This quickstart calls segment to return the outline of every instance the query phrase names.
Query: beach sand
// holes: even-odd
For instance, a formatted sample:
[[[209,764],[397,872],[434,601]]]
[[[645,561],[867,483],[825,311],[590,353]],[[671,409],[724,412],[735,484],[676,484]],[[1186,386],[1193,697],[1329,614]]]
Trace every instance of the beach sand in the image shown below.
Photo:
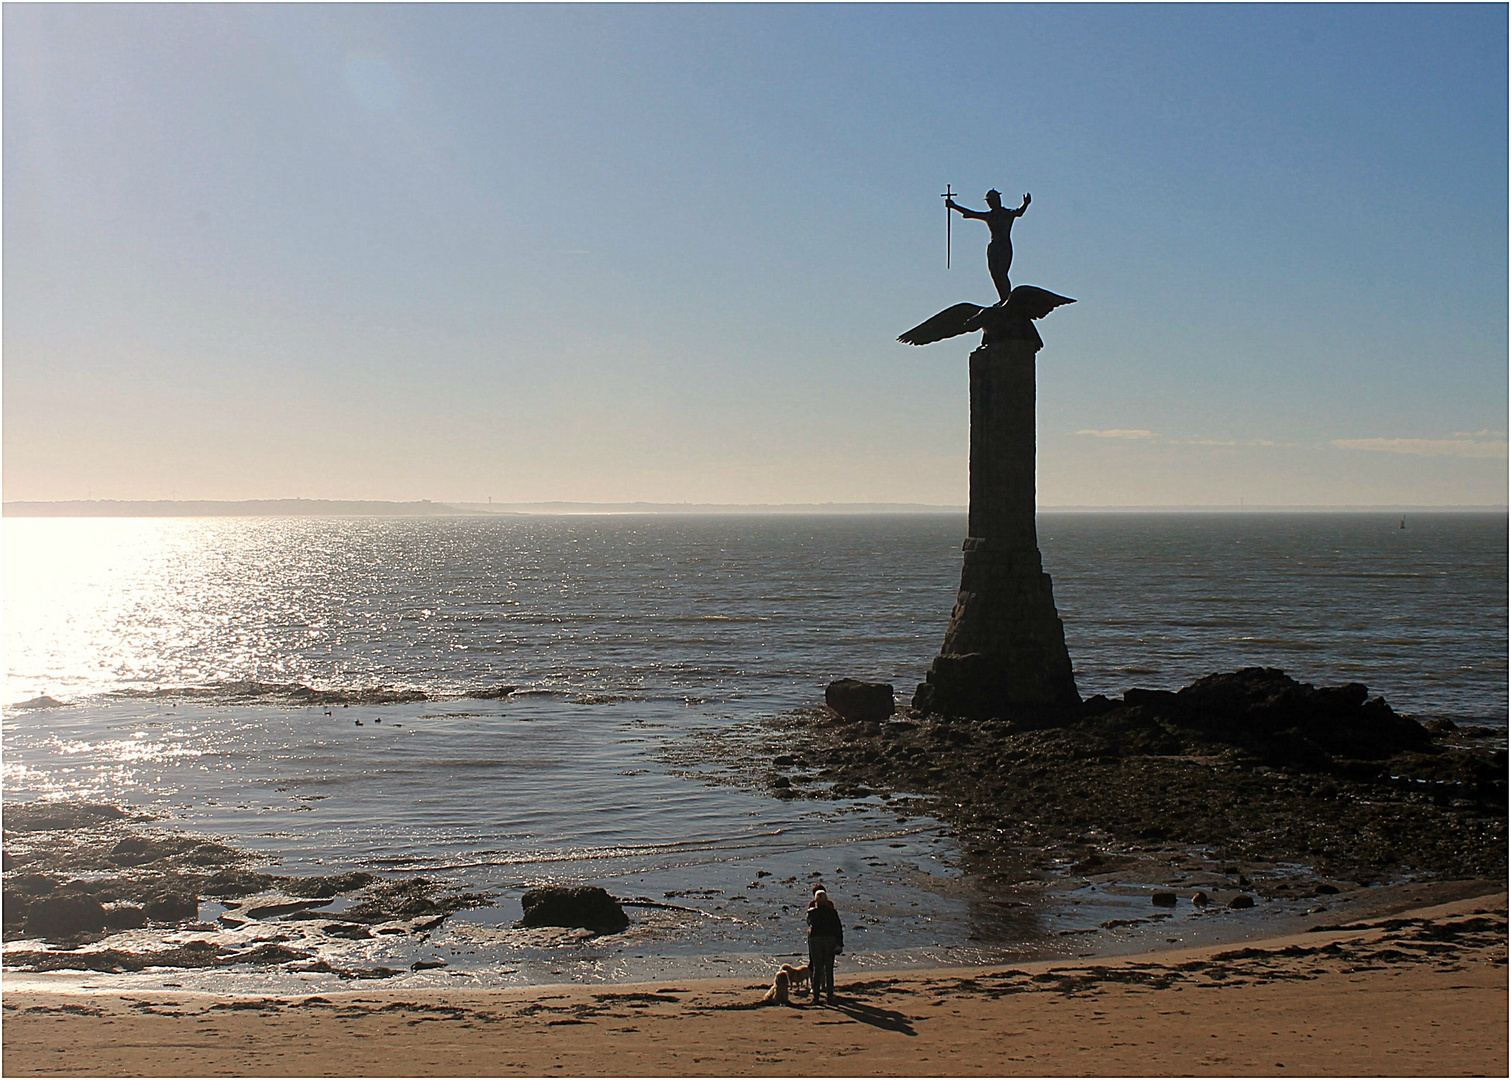
[[[763,987],[732,979],[592,987],[570,986],[423,993],[362,988],[348,993],[233,998],[168,992],[64,992],[6,978],[2,1067],[7,1076],[44,1075],[982,1075],[1507,1075],[1507,896],[1502,892],[1259,942],[1103,960],[869,975],[841,985],[835,1006],[758,1006]]]

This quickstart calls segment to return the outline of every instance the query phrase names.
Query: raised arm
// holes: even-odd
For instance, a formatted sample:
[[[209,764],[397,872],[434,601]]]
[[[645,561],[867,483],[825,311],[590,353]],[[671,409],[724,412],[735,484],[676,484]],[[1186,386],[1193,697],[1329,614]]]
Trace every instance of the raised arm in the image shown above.
[[[1025,192],[1022,203],[1013,213],[1015,217],[1021,217],[1031,203],[1031,195]]]
[[[946,198],[946,206],[950,209],[954,210],[966,218],[986,220],[989,219],[989,214],[985,212],[979,212],[963,207],[956,203],[950,198]]]

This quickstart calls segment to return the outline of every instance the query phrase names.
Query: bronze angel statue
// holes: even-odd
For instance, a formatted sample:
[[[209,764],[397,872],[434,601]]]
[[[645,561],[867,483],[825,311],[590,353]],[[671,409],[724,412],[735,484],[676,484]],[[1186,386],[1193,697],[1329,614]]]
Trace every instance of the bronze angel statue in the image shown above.
[[[996,337],[1039,337],[1030,322],[1041,319],[1056,308],[1076,301],[1032,285],[1012,286],[1008,275],[1012,260],[1011,230],[1013,222],[1024,214],[1031,202],[1031,195],[1025,194],[1021,206],[1013,210],[1002,206],[1000,193],[994,189],[986,193],[987,211],[975,211],[961,206],[946,195],[946,206],[966,218],[986,221],[991,235],[987,250],[988,268],[999,295],[999,303],[986,307],[969,303],[955,304],[901,335],[898,340],[911,345],[923,345],[977,330],[985,331],[983,341],[989,343]]]

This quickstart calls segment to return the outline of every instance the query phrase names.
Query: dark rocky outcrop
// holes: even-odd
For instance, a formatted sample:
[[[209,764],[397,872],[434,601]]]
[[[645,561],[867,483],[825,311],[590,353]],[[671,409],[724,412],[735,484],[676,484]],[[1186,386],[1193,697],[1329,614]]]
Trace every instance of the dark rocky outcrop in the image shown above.
[[[1052,849],[1070,864],[1094,854],[1083,837],[1093,830],[1116,844],[1199,846],[1229,858],[1302,863],[1327,876],[1368,884],[1398,876],[1499,878],[1506,870],[1506,754],[1499,735],[1461,727],[1436,736],[1415,719],[1400,715],[1360,685],[1315,688],[1274,669],[1251,668],[1204,678],[1179,691],[1130,689],[1121,700],[1097,696],[1068,708],[1014,707],[988,718],[928,716],[882,724],[815,723],[808,729],[816,745],[805,757],[824,763],[810,784],[795,775],[784,797],[842,797],[856,789],[926,796],[925,809],[955,825],[972,866],[989,873],[999,856],[1007,873],[1014,859],[1046,859]]]
[[[844,720],[878,722],[890,719],[895,711],[894,687],[890,684],[867,682],[849,678],[832,681],[825,690],[825,699],[827,706]]]
[[[566,887],[546,886],[527,891],[522,898],[523,916],[516,925],[520,927],[544,927],[583,928],[602,933],[615,933],[629,926],[629,920],[619,903],[602,888],[595,886]]]
[[[1285,763],[1322,764],[1332,755],[1378,761],[1405,751],[1423,751],[1432,744],[1432,735],[1419,721],[1396,714],[1382,697],[1370,699],[1365,685],[1353,682],[1339,687],[1318,688],[1298,682],[1278,669],[1255,668],[1207,676],[1174,694],[1133,690],[1124,693],[1124,706],[1134,706],[1220,741],[1249,749],[1268,760]]]

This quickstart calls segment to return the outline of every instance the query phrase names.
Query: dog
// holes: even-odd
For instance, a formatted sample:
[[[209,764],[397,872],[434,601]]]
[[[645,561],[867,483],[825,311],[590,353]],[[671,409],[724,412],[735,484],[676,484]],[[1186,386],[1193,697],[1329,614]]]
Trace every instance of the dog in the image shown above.
[[[810,984],[810,966],[806,964],[796,966],[789,964],[783,964],[780,970],[787,974],[790,988],[795,990],[801,985]]]
[[[791,1005],[789,993],[790,978],[787,972],[787,965],[776,973],[773,984],[761,1000],[762,1004]]]

